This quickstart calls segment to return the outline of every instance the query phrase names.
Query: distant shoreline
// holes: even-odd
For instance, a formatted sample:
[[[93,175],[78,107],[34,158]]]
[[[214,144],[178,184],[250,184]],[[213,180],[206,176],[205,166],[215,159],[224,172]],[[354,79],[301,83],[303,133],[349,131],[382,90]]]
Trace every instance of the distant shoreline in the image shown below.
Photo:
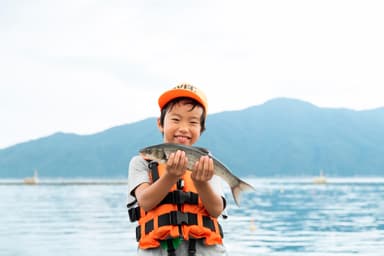
[[[22,180],[1,180],[0,178],[0,185],[25,185],[29,186],[48,185],[125,185],[127,184],[127,180],[122,179],[110,180],[101,180],[103,179],[95,180],[73,180],[69,179],[65,180],[40,180],[36,183],[34,184],[30,184],[26,183]]]
[[[37,183],[30,184],[26,183],[23,179],[7,178],[0,178],[0,185],[24,185],[29,186],[48,185],[127,185],[128,183],[127,178],[81,178],[56,178],[38,179]],[[289,176],[285,177],[281,176],[277,177],[253,177],[244,177],[244,179],[250,182],[256,186],[259,186],[268,183],[273,183],[278,184],[282,183],[287,184],[292,183],[313,184],[313,176],[304,177],[300,176]],[[356,177],[358,176],[344,177],[332,177],[327,177],[327,183],[322,185],[332,185],[352,183],[356,184],[365,183],[384,183],[384,176],[374,176],[372,177],[368,176]]]

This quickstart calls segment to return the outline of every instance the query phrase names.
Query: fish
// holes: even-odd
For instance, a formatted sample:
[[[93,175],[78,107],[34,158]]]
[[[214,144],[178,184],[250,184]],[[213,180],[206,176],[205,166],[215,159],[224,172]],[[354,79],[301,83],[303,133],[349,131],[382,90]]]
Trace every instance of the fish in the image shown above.
[[[189,146],[181,144],[169,143],[163,143],[146,147],[139,150],[141,156],[146,159],[149,160],[161,162],[166,162],[168,159],[170,154],[177,151],[177,150],[181,150],[185,152],[188,159],[187,169],[193,171],[194,164],[199,160],[201,156],[209,155],[213,159],[214,165],[214,170],[215,174],[223,179],[229,186],[231,190],[233,198],[237,206],[240,206],[240,194],[245,191],[252,190],[256,190],[253,186],[233,174],[231,170],[215,157],[205,148],[193,146]]]

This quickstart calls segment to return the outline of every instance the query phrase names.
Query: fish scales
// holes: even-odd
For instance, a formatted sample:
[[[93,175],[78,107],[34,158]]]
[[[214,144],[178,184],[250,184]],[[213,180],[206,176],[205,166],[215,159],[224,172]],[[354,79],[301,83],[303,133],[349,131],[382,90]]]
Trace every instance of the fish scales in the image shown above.
[[[249,190],[255,190],[253,186],[247,183],[236,176],[221,162],[216,158],[210,154],[208,150],[204,148],[179,144],[169,143],[164,143],[160,144],[154,145],[140,149],[140,154],[147,159],[161,162],[165,162],[168,158],[171,153],[176,151],[181,150],[185,152],[188,158],[188,163],[187,168],[192,171],[195,163],[199,160],[201,156],[208,155],[212,158],[214,162],[214,166],[215,174],[220,177],[230,186],[233,197],[236,204],[240,206],[240,193]]]

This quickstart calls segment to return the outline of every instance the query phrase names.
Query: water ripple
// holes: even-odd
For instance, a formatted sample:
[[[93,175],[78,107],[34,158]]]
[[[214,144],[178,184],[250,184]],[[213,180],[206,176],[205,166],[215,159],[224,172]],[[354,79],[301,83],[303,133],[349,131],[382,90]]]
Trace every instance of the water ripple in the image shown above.
[[[229,218],[220,220],[224,229],[224,241],[230,255],[264,255],[268,256],[303,255],[309,256],[326,255],[356,255],[379,256],[384,249],[384,182],[336,182],[322,186],[314,185],[310,183],[279,180],[249,180],[258,190],[242,195],[242,204],[240,208],[234,204],[230,191],[226,190],[228,202],[227,211]],[[18,185],[0,185],[1,196],[0,205],[0,255],[24,256],[73,255],[91,256],[106,255],[134,255],[136,250],[135,225],[129,222],[125,205],[127,189],[125,185],[102,185],[32,186]]]

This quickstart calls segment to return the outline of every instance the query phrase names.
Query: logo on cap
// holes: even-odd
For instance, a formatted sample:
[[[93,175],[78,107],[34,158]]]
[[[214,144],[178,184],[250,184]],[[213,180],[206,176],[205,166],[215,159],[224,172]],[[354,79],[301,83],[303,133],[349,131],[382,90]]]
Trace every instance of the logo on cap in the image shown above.
[[[190,84],[180,84],[176,86],[172,89],[182,89],[189,90],[196,93],[197,92],[197,88],[194,86]]]

